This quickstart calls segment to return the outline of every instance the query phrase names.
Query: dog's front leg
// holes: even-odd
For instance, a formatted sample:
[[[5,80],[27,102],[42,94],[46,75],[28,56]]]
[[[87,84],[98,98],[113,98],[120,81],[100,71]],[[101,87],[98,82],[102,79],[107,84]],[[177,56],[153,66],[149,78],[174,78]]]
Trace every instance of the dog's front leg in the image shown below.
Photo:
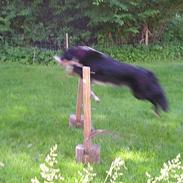
[[[100,102],[100,98],[92,91],[91,92],[91,96],[96,102]]]
[[[91,79],[91,96],[96,102],[100,102],[100,98],[96,95],[92,89],[93,83],[94,85],[92,78]]]

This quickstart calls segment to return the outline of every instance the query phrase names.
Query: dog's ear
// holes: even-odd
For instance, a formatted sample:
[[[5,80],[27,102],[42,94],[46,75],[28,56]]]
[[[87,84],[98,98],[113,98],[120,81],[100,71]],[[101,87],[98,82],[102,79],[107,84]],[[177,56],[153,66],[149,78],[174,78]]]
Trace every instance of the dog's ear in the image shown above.
[[[64,52],[63,57],[62,55],[62,59],[64,59],[68,60],[68,61],[73,59],[74,56],[72,50],[69,49],[68,51]]]

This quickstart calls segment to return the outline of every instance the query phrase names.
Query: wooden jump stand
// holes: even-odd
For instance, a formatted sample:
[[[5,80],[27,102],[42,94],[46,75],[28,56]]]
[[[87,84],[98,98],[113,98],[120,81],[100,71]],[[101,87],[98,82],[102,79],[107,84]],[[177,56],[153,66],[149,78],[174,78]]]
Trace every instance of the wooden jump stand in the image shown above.
[[[72,127],[83,128],[84,124],[84,116],[82,115],[83,99],[83,80],[81,79],[79,79],[78,86],[77,98],[76,105],[76,114],[71,114],[69,120],[69,126]]]
[[[92,144],[92,140],[91,115],[91,98],[90,100],[91,94],[90,75],[90,67],[83,67],[83,79],[80,79],[78,83],[77,103],[76,106],[76,114],[74,115],[70,115],[69,122],[69,126],[71,127],[75,127],[84,128],[84,139],[83,144],[78,144],[76,147],[76,160],[77,162],[88,163],[99,163],[100,161],[100,146],[95,144]],[[82,108],[83,110],[84,115],[82,115]]]

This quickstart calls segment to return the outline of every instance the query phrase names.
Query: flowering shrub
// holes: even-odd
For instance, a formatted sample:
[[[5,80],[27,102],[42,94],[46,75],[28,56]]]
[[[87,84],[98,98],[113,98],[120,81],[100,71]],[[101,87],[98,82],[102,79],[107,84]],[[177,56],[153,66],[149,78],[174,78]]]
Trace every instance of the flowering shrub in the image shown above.
[[[46,156],[45,161],[44,163],[40,164],[40,170],[41,168],[40,176],[41,174],[41,179],[44,180],[44,183],[54,183],[63,181],[65,179],[61,176],[60,171],[60,169],[54,167],[58,163],[56,157],[57,159],[57,145],[54,145],[50,150],[49,154]],[[36,176],[34,179],[31,179],[31,183],[40,183],[40,182]]]
[[[171,160],[166,163],[163,164],[163,166],[160,171],[160,175],[156,177],[152,177],[149,173],[146,172],[146,176],[148,177],[147,183],[151,183],[168,182],[168,183],[170,182],[183,183],[183,166],[180,159],[180,154],[178,154],[175,159]]]
[[[114,183],[117,181],[118,177],[122,176],[124,174],[121,172],[120,171],[122,167],[125,169],[127,169],[125,165],[125,162],[120,158],[116,158],[112,163],[110,167],[109,171],[106,171],[107,175],[104,181],[104,183],[106,183],[109,179],[109,182]]]
[[[160,171],[160,175],[156,177],[152,177],[147,171],[146,173],[147,178],[147,183],[171,183],[183,183],[183,165],[180,159],[181,158],[180,154],[178,154],[175,159],[173,159],[163,164],[163,166]],[[60,169],[54,167],[57,165],[57,145],[54,145],[50,150],[49,154],[46,156],[45,161],[44,163],[40,164],[40,171],[41,169],[40,176],[42,178],[38,179],[37,177],[31,179],[31,183],[42,183],[40,182],[49,183],[53,183],[62,182],[64,181],[64,177],[60,174]],[[108,171],[106,171],[107,174],[103,182],[104,183],[114,183],[118,182],[119,178],[123,176],[123,169],[126,170],[125,162],[120,158],[116,158],[111,164],[111,165]],[[87,183],[94,182],[97,175],[93,170],[93,168],[90,164],[86,164],[88,165],[82,169],[84,170],[78,172],[79,176],[75,179],[75,183]]]
[[[96,175],[96,173],[94,173],[93,168],[90,164],[89,165],[88,163],[86,168],[83,168],[82,172],[79,171],[78,173],[80,178],[75,180],[75,183],[88,183],[93,181]]]

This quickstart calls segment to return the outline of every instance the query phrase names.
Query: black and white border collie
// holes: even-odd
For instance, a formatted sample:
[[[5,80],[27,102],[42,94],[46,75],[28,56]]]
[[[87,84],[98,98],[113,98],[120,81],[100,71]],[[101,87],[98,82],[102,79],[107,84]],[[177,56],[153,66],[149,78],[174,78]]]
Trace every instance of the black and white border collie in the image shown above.
[[[68,72],[73,74],[74,73],[78,75],[82,78],[82,66],[89,66],[91,71],[91,83],[97,83],[110,84],[118,86],[126,86],[130,88],[134,96],[138,99],[142,100],[146,100],[152,103],[154,107],[154,111],[159,115],[159,108],[165,111],[169,110],[168,109],[168,104],[164,92],[159,83],[158,80],[152,72],[146,69],[132,65],[124,63],[119,62],[101,52],[89,47],[85,46],[79,46],[68,49],[64,52],[63,56],[59,57],[60,56],[54,56],[55,60],[65,67]],[[92,92],[92,94],[96,100],[100,99]]]

